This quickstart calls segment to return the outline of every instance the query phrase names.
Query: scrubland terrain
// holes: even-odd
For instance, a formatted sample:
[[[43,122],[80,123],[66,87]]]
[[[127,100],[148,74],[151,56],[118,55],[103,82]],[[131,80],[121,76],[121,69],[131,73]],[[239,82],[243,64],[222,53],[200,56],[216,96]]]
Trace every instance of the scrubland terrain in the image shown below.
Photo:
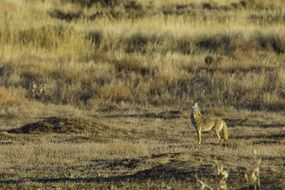
[[[154,0],[14,0],[2,0],[0,4],[0,174],[0,186],[4,189],[18,188],[109,189],[196,189],[201,188],[226,189],[285,189],[285,147],[285,5],[283,0]],[[229,127],[230,140],[226,143],[215,144],[215,133],[205,133],[202,137],[202,145],[197,146],[195,130],[189,126],[190,105],[197,101],[206,115],[218,116],[225,119]]]

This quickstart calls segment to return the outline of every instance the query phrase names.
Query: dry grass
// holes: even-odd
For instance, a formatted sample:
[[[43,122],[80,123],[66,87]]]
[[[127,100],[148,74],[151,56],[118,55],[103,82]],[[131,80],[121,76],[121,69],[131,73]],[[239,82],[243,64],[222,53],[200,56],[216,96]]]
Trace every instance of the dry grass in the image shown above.
[[[282,174],[284,154],[284,117],[278,127],[270,127],[266,128],[256,121],[248,120],[240,127],[229,121],[234,119],[235,113],[228,119],[230,138],[227,144],[215,145],[215,138],[213,133],[206,133],[202,136],[204,144],[196,145],[196,134],[193,129],[189,129],[188,118],[165,119],[159,118],[150,118],[146,115],[139,116],[139,112],[129,116],[112,113],[107,115],[98,115],[96,119],[92,118],[86,118],[87,120],[71,118],[67,120],[62,119],[58,125],[68,125],[75,128],[84,126],[83,131],[79,132],[75,130],[71,133],[49,132],[35,133],[11,133],[1,132],[0,137],[0,153],[2,183],[6,184],[23,183],[31,188],[35,182],[38,186],[49,187],[51,182],[58,187],[66,183],[64,186],[85,184],[85,188],[92,184],[98,187],[102,184],[106,189],[112,180],[115,186],[120,185],[119,181],[123,182],[122,188],[140,183],[139,188],[146,187],[146,181],[155,181],[156,189],[163,182],[170,186],[195,187],[200,186],[195,177],[212,187],[224,186],[240,188],[254,184],[253,179],[249,179],[255,169],[256,159],[262,158],[259,168],[261,188],[275,188],[283,186],[282,180],[285,176]],[[90,121],[99,122],[102,126],[95,125],[85,126],[84,122]],[[271,118],[266,120],[270,125],[274,125],[275,119]],[[227,179],[219,175],[224,175],[225,171],[229,173]],[[256,118],[262,116],[263,112],[255,113]],[[221,173],[217,175],[217,162]],[[248,182],[244,176],[244,173],[248,173]],[[91,133],[90,130],[96,131]]]
[[[190,183],[194,188],[199,188],[195,176],[212,187],[216,187],[217,180],[212,158],[219,161],[229,173],[228,183],[236,187],[247,183],[243,176],[244,168],[252,164],[254,148],[262,161],[260,165],[261,173],[261,185],[273,183],[280,184],[270,188],[282,188],[285,184],[277,181],[285,176],[279,173],[283,170],[284,146],[285,70],[285,49],[284,4],[282,0],[222,0],[203,1],[193,0],[158,0],[154,1],[142,0],[64,0],[56,1],[5,0],[0,2],[0,123],[2,131],[17,127],[51,116],[76,118],[71,121],[63,120],[48,133],[12,134],[4,132],[0,133],[0,162],[2,183],[7,184],[22,183],[26,189],[45,187],[46,183],[58,182],[57,187],[64,187],[68,181],[71,188],[82,188],[81,183],[97,183],[99,188],[145,188],[144,184],[139,183],[148,177],[155,180],[162,170],[164,174],[159,182],[149,182],[148,188],[188,188]],[[195,133],[187,128],[189,105],[197,101],[206,109],[206,113],[223,117],[231,128],[230,141],[226,146],[217,146],[213,144],[211,135],[205,135],[205,144],[199,147],[194,144],[196,140]],[[60,126],[73,127],[79,123],[82,131],[72,130],[68,133],[59,133],[52,131]],[[159,114],[166,110],[179,110],[183,118],[175,119]],[[139,179],[135,183],[119,184],[113,176],[128,176],[128,179]],[[96,117],[90,119],[99,120],[105,125],[86,123],[81,119],[89,116]],[[99,180],[116,181],[114,186],[106,185]],[[199,175],[201,171],[208,171],[207,175]]]
[[[81,1],[70,1],[28,2],[24,1],[1,1],[1,29],[0,34],[2,59],[0,68],[2,81],[1,85],[6,88],[22,89],[27,92],[26,98],[46,103],[67,104],[81,108],[102,110],[100,105],[104,102],[109,102],[109,109],[121,106],[111,106],[123,102],[132,105],[183,105],[196,100],[204,102],[221,103],[229,105],[248,104],[252,109],[263,107],[271,110],[284,108],[283,77],[282,79],[284,44],[284,27],[278,16],[271,16],[270,28],[266,23],[254,20],[252,15],[258,14],[258,19],[278,13],[278,7],[283,5],[278,1],[271,2],[247,1],[225,1],[205,2],[193,1],[189,3],[185,1],[157,1],[153,3],[142,1],[127,2],[123,1],[90,1],[90,4],[85,4]],[[262,11],[265,7],[269,7],[270,11]],[[31,86],[31,82],[35,82],[35,90]]]

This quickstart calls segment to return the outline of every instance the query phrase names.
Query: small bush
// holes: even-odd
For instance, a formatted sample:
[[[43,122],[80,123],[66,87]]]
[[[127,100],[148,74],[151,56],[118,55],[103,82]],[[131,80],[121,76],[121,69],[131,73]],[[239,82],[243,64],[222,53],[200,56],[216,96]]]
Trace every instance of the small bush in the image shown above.
[[[106,85],[100,88],[98,93],[99,97],[105,100],[111,100],[118,103],[124,101],[131,101],[132,99],[132,95],[131,90],[125,83],[118,81],[119,82],[114,82],[108,85]]]
[[[139,33],[132,35],[128,40],[127,38],[127,43],[126,52],[130,53],[134,52],[138,52],[145,53],[147,52],[147,48],[149,43],[149,39],[146,35]]]
[[[104,6],[109,7],[114,7],[114,6],[119,4],[123,1],[121,0],[62,0],[62,2],[69,2],[78,4],[82,6],[83,7],[90,7],[95,4],[99,4],[98,3]]]
[[[189,38],[188,40],[186,36],[185,38],[182,38],[177,41],[177,51],[182,53],[185,54],[190,54],[191,50],[194,49],[193,46],[193,40],[192,42]]]
[[[3,87],[0,87],[0,105],[1,109],[0,110],[6,107],[8,107],[12,105],[17,105],[24,104],[26,101],[25,96],[26,94],[25,90],[21,89],[14,91],[12,89],[8,89]]]
[[[104,39],[103,37],[104,37],[102,32],[100,31],[92,31],[88,33],[88,38],[91,42],[91,43],[97,47],[97,48],[101,46],[100,45]]]
[[[277,34],[271,33],[272,34],[267,34],[257,33],[256,38],[262,48],[265,49],[269,50],[271,49],[275,51],[277,53],[284,53],[285,51],[285,42],[284,38],[283,38]]]
[[[126,73],[130,72],[134,72],[143,76],[145,76],[150,75],[151,71],[151,69],[149,67],[145,66],[139,61],[135,59],[120,59],[122,60],[118,60],[114,61],[114,63],[115,67],[118,72],[122,72]]]
[[[63,11],[59,9],[55,9],[50,12],[50,16],[61,20],[69,21],[76,20],[82,17],[83,15],[83,13],[79,11],[75,12],[71,11]]]
[[[207,37],[200,38],[200,40],[198,40],[196,44],[199,48],[210,51],[218,51],[225,52],[229,51],[229,49],[231,42],[235,36],[231,36],[227,34],[220,34],[216,35]]]

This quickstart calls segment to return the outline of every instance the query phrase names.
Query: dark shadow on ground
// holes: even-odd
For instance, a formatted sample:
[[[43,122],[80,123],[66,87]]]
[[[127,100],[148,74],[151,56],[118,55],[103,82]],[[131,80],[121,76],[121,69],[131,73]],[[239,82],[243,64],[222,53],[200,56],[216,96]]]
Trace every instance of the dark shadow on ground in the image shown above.
[[[264,122],[258,121],[251,121],[244,119],[225,119],[226,124],[227,122],[228,127],[234,127],[238,125],[239,126],[248,127],[252,127],[269,128],[278,128],[283,127],[285,126],[284,123],[275,122],[273,123],[268,124],[264,124]]]
[[[197,177],[214,185],[219,179],[217,175],[217,169],[215,164],[198,161],[196,156],[191,154],[188,160],[184,161],[177,159],[178,156],[184,155],[184,153],[176,153],[174,154],[164,154],[152,156],[152,159],[159,158],[169,158],[169,162],[163,164],[159,164],[153,167],[139,171],[133,174],[125,175],[118,175],[106,177],[97,176],[91,177],[81,177],[71,178],[69,177],[41,178],[6,179],[0,179],[0,184],[5,185],[13,184],[30,183],[52,184],[59,183],[64,183],[62,184],[73,183],[118,183],[122,182],[133,183],[150,181],[165,182],[173,180],[177,181],[181,181],[185,183],[189,183],[190,186],[197,186]],[[283,185],[284,174],[274,172],[269,169],[265,169],[261,168],[261,184],[264,189],[280,189]],[[233,187],[236,189],[242,189],[242,185],[247,184],[244,178],[244,174],[248,169],[244,167],[238,166],[229,170],[228,186]],[[110,164],[110,167],[124,166],[129,168],[136,167],[139,163],[144,161],[148,157],[143,157],[138,159],[132,159],[116,160]],[[97,160],[93,162],[97,162],[103,164],[104,160]]]
[[[181,180],[191,182],[195,182],[196,180],[195,175],[207,178],[213,178],[215,175],[215,170],[213,165],[208,164],[204,164],[197,166],[191,166],[185,168],[185,164],[181,161],[177,162],[171,162],[167,164],[162,164],[149,169],[143,170],[131,175],[114,176],[106,177],[102,177],[70,178],[66,177],[58,178],[26,178],[17,180],[9,179],[5,180],[1,179],[0,184],[15,184],[27,182],[40,183],[101,183],[112,182],[129,181],[127,182],[135,181],[158,180],[172,180],[170,179]]]
[[[275,139],[275,140],[279,139],[283,139],[285,138],[285,134],[283,133],[279,134],[275,134],[261,135],[259,135],[252,134],[251,136],[251,134],[247,135],[233,136],[230,138],[241,139],[264,139],[262,140],[267,139]]]
[[[181,113],[182,112],[174,110],[170,111],[156,112],[151,112],[139,114],[122,114],[106,115],[101,117],[108,118],[114,118],[125,117],[142,118],[156,118],[167,119],[171,119],[180,118],[182,114]]]

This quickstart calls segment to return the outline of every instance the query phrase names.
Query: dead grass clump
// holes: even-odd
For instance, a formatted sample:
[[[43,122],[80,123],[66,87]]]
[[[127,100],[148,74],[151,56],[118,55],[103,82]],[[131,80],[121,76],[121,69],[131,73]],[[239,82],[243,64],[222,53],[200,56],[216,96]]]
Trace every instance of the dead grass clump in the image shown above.
[[[135,18],[140,18],[146,15],[146,12],[144,8],[139,2],[135,1],[130,1],[125,3],[124,4],[124,8],[127,14],[127,17],[134,19]]]
[[[163,7],[162,9],[162,13],[165,15],[181,15],[190,14],[192,9],[196,6],[194,4],[190,3],[188,4],[178,4],[175,6],[172,5],[172,6]]]
[[[197,77],[193,77],[193,78],[189,83],[188,89],[189,95],[190,96],[198,98],[197,101],[202,101],[203,98],[206,98],[207,94],[209,94],[210,93],[213,86],[212,82],[211,81],[208,77],[204,76],[195,76]]]
[[[99,89],[98,96],[104,100],[111,100],[115,102],[130,101],[132,100],[132,92],[128,85],[121,81],[118,81],[105,85]]]
[[[7,89],[3,87],[0,87],[0,105],[6,104],[10,104],[9,103],[14,101],[15,100],[15,96]]]
[[[230,54],[229,53],[233,52],[234,43],[236,43],[241,40],[243,41],[243,38],[241,34],[239,33],[235,34],[219,34],[211,36],[205,37],[199,37],[201,38],[197,40],[196,45],[197,47],[202,49],[203,50],[212,51],[216,51]]]
[[[32,103],[34,102],[30,102],[26,99],[27,95],[27,91],[25,89],[19,88],[12,88],[8,89],[4,87],[0,87],[0,115],[4,118],[12,118],[20,116],[20,117],[28,112],[32,112],[31,107],[36,106]]]
[[[25,94],[26,95],[24,90],[13,91],[12,89],[8,89],[3,87],[0,87],[0,105],[5,107],[19,104],[18,105],[22,104],[26,102],[24,96],[25,98]]]
[[[247,0],[247,3],[249,8],[259,10],[259,11],[264,10],[272,10],[276,9],[282,5],[283,1],[281,0],[272,1],[268,0],[263,1],[255,0]]]
[[[167,33],[161,34],[147,34],[139,32],[137,32],[131,35],[131,36],[124,39],[124,48],[127,53],[134,53],[136,52],[144,54],[149,53],[159,52],[163,52],[171,50],[177,50],[174,48],[176,48],[173,43],[176,43],[175,40],[172,35],[166,34]]]
[[[257,33],[255,37],[261,47],[262,48],[266,50],[272,50],[277,53],[284,53],[285,51],[285,42],[284,37],[274,33],[267,34]]]
[[[95,47],[98,48],[100,47],[100,45],[104,39],[104,36],[102,32],[101,31],[97,31],[95,30],[90,32],[89,31],[88,38]]]
[[[7,86],[8,84],[8,80],[10,76],[14,73],[15,68],[9,63],[4,63],[6,64],[0,64],[0,77],[2,80],[0,81],[0,85],[4,85]]]
[[[208,10],[217,9],[217,4],[215,2],[211,3],[205,2],[201,4],[202,9]]]
[[[149,42],[149,37],[145,34],[137,33],[133,35],[128,39],[127,38],[127,43],[126,52],[131,53],[135,52],[146,53],[147,51],[148,46]]]
[[[194,49],[193,42],[192,40],[186,37],[184,37],[178,40],[177,41],[177,48],[176,46],[177,50],[175,51],[180,52],[184,54],[190,54],[193,49]]]
[[[67,3],[72,3],[77,4],[83,7],[87,7],[89,8],[94,5],[97,4],[99,4],[106,7],[115,7],[113,6],[118,5],[123,1],[121,0],[86,0],[88,1],[84,0],[61,0],[62,2]]]
[[[40,71],[34,71],[30,70],[32,71],[22,71],[24,72],[20,74],[21,80],[21,86],[22,86],[27,89],[32,89],[32,83],[38,83],[36,84],[43,83],[43,78],[45,77],[40,74]]]
[[[272,12],[267,11],[263,12],[249,15],[248,18],[248,19],[253,22],[257,22],[261,24],[265,24],[280,23],[284,23],[285,21],[285,13],[281,11],[274,11]]]
[[[13,71],[14,69],[11,64],[7,63],[3,64],[1,64],[0,67],[0,77],[5,78],[9,77]]]
[[[241,51],[244,53],[250,51],[257,51],[261,50],[266,51],[272,51],[280,54],[285,52],[285,42],[280,34],[272,33],[267,34],[265,33],[258,32],[256,33],[252,33],[247,39],[242,33],[230,34],[218,34],[210,36],[200,37],[196,42],[196,46],[202,50],[213,51],[229,55],[233,55]]]
[[[129,72],[134,72],[143,76],[147,76],[150,75],[151,71],[151,69],[143,64],[142,62],[136,59],[130,58],[125,58],[123,59],[122,59],[114,61],[114,63],[115,67],[118,72],[122,72],[127,74]]]
[[[50,12],[50,16],[57,19],[68,21],[76,20],[81,18],[82,16],[83,18],[83,13],[80,11],[75,12],[71,11],[64,11],[59,9],[55,9]]]
[[[245,8],[248,6],[248,1],[244,0],[241,0],[241,1],[229,3],[230,4],[219,4],[215,2],[205,2],[201,3],[201,7],[203,10],[214,11],[227,11],[240,9]]]
[[[58,10],[57,8],[50,11],[49,12],[50,17],[60,20],[66,21],[69,22],[74,21],[78,21],[79,19],[92,21],[97,19],[105,14],[105,12],[101,11],[95,11],[91,13],[84,13],[89,11],[83,11],[84,9],[67,10],[59,9]]]

